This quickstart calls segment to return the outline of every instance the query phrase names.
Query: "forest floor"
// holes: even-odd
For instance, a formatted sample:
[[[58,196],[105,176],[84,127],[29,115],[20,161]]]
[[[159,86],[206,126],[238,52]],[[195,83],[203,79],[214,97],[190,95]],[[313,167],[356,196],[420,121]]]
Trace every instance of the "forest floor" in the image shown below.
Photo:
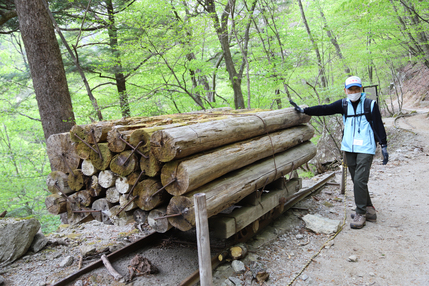
[[[384,118],[388,139],[389,163],[382,166],[380,153],[376,153],[370,176],[369,189],[378,217],[376,224],[368,222],[362,230],[350,229],[350,214],[354,212],[352,183],[349,175],[345,195],[341,195],[338,186],[329,185],[301,202],[283,215],[248,242],[250,253],[243,261],[248,268],[256,263],[263,264],[270,276],[264,285],[429,285],[429,253],[427,249],[427,238],[429,234],[429,178],[428,174],[429,158],[429,125],[428,110],[422,109],[410,116],[397,119],[391,118]],[[63,228],[47,237],[51,240],[63,239],[69,246],[50,246],[38,253],[26,255],[10,265],[0,268],[0,278],[4,277],[5,285],[34,285],[39,286],[50,285],[77,271],[81,246],[95,245],[99,249],[127,244],[143,235],[131,225],[120,227],[104,225],[97,222],[91,222],[78,226]],[[138,251],[160,269],[159,274],[138,277],[128,284],[116,281],[102,267],[84,275],[70,285],[82,286],[97,285],[177,285],[198,268],[196,245],[172,238],[155,247]],[[316,214],[343,222],[344,226],[336,236],[313,233],[305,227],[302,217],[307,214]],[[240,285],[236,284],[225,284],[229,277],[236,277],[245,284],[246,274],[235,274],[230,263],[224,263],[213,272],[214,285]],[[113,264],[120,274],[126,274],[129,261],[134,257],[135,253]],[[75,258],[71,266],[63,267],[58,266],[67,255]],[[351,255],[357,256],[357,262],[348,262]],[[312,179],[305,179],[303,185],[312,185]],[[84,260],[84,266],[91,262]],[[337,182],[341,174],[337,173]],[[251,285],[257,285],[254,279]]]

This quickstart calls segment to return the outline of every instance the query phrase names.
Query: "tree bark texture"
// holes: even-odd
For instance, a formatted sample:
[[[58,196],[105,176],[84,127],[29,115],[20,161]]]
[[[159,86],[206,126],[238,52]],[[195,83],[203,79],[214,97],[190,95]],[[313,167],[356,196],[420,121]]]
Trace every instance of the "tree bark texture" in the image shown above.
[[[310,142],[306,142],[293,148],[281,153],[277,154],[274,162],[273,158],[268,158],[236,171],[231,172],[226,175],[207,184],[183,196],[175,196],[171,199],[167,209],[167,215],[180,214],[180,216],[172,217],[168,218],[169,222],[175,227],[183,231],[191,230],[195,225],[195,217],[193,201],[193,195],[197,193],[205,193],[207,198],[207,206],[208,218],[231,206],[258,189],[290,172],[295,168],[307,162],[316,155],[316,146]]]
[[[219,120],[211,121],[191,126],[185,126],[169,129],[161,130],[153,134],[151,138],[152,151],[160,162],[166,162],[186,157],[196,153],[212,149],[223,145],[248,139],[257,136],[288,128],[302,123],[306,123],[310,120],[310,116],[301,113],[297,113],[293,108],[264,112],[260,112],[255,115],[241,115],[236,117]]]
[[[23,40],[30,69],[42,124],[46,141],[50,135],[69,131],[74,124],[75,120],[72,104],[60,50],[54,31],[53,24],[45,7],[42,0],[27,1],[21,0],[15,0],[16,10],[18,17],[21,35]]]
[[[172,195],[181,195],[191,191],[207,183],[232,171],[251,164],[259,160],[280,152],[284,151],[311,139],[314,134],[314,129],[309,125],[301,125],[259,137],[220,147],[212,151],[196,155],[180,160],[169,162],[164,165],[161,175],[161,181],[163,185],[167,185],[171,180],[176,179],[174,183],[166,186],[166,190]]]

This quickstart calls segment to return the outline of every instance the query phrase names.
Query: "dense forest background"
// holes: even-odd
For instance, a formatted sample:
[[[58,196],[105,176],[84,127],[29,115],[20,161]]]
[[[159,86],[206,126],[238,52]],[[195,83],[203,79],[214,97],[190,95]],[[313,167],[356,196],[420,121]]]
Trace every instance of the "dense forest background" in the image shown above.
[[[299,104],[311,105],[333,101],[342,97],[345,78],[350,75],[359,75],[366,85],[379,85],[380,104],[388,116],[400,112],[387,105],[385,100],[400,95],[401,80],[396,71],[409,63],[429,66],[429,2],[422,0],[298,0],[288,1],[266,0],[197,0],[187,1],[165,0],[154,1],[142,0],[131,1],[119,0],[48,1],[0,0],[0,212],[7,210],[9,216],[33,216],[41,220],[45,233],[60,223],[58,217],[49,215],[45,209],[44,200],[48,193],[45,186],[46,177],[50,170],[45,141],[51,133],[67,132],[72,125],[131,116],[148,116],[195,111],[220,107],[276,109],[289,107],[288,99],[292,98]],[[327,122],[315,119],[313,123],[319,135],[329,129]]]

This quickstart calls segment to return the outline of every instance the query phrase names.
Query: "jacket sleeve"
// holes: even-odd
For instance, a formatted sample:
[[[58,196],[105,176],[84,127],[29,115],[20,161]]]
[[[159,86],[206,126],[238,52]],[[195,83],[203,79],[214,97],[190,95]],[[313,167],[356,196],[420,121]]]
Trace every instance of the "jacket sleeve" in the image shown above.
[[[342,101],[342,99],[341,99],[327,105],[320,105],[316,106],[308,107],[304,109],[304,113],[308,115],[315,116],[321,116],[337,114],[343,114]]]
[[[380,145],[384,146],[383,145],[387,146],[387,138],[385,129],[383,124],[382,119],[379,108],[376,102],[375,101],[374,105],[371,116],[372,116],[373,126],[373,130],[376,135],[376,138]]]

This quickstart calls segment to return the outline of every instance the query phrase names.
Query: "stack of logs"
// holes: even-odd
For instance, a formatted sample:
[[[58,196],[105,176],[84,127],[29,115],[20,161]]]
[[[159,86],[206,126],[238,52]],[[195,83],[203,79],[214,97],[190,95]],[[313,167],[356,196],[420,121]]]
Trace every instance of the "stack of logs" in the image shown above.
[[[315,132],[307,123],[310,117],[288,108],[274,111],[230,111],[193,113],[151,117],[125,118],[115,121],[107,121],[86,125],[75,125],[69,133],[55,134],[47,139],[47,148],[52,170],[47,179],[48,190],[52,193],[44,200],[49,213],[61,215],[63,222],[74,224],[94,219],[107,223],[122,225],[133,222],[139,225],[148,222],[157,232],[164,232],[173,227],[186,231],[196,226],[193,205],[193,194],[206,193],[208,218],[213,216],[235,204],[247,196],[291,172],[314,157],[317,148],[309,141]]]

